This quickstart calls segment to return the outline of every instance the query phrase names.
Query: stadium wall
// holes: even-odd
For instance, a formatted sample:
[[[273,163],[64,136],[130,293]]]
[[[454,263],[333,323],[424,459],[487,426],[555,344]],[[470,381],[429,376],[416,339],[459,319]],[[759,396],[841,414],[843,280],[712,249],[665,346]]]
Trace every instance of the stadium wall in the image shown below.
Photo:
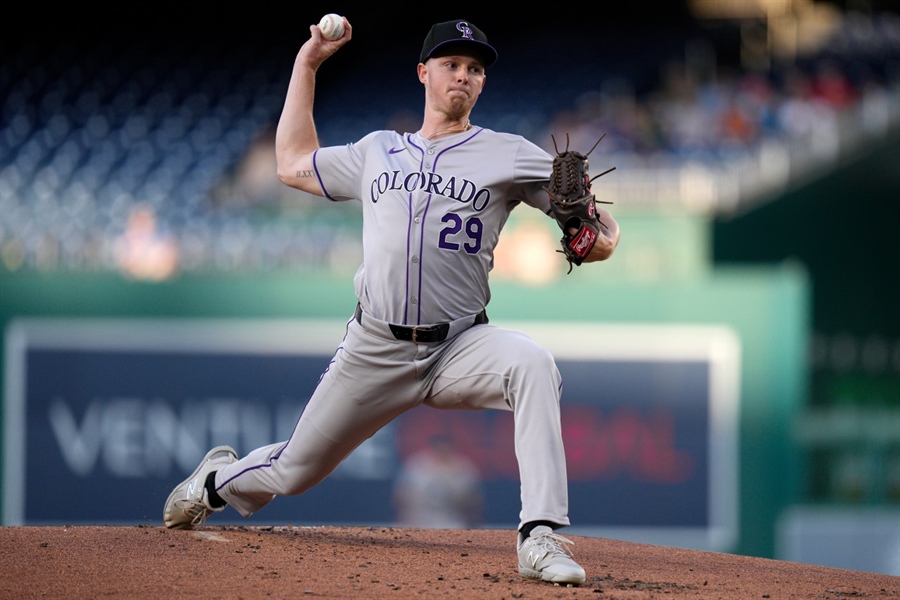
[[[790,435],[791,421],[806,401],[806,350],[809,289],[804,271],[787,264],[773,267],[736,267],[665,282],[603,281],[580,269],[552,287],[532,287],[497,281],[489,310],[492,322],[531,326],[565,354],[565,335],[555,339],[553,330],[566,331],[569,339],[593,336],[599,347],[623,333],[634,330],[651,333],[642,343],[652,354],[673,331],[725,330],[738,342],[736,426],[730,442],[737,453],[732,475],[736,484],[732,507],[736,516],[734,538],[718,549],[748,555],[773,557],[776,521],[783,510],[797,501],[803,476]],[[313,319],[330,322],[335,347],[342,333],[342,324],[352,313],[355,302],[350,278],[317,274],[233,276],[217,275],[182,277],[158,285],[129,281],[115,275],[4,273],[0,281],[0,324],[7,338],[3,351],[3,386],[7,410],[10,397],[10,333],[23,323],[34,325],[110,323],[141,323],[153,329],[156,323],[259,324],[261,329]],[[19,488],[29,478],[29,462],[37,459],[9,441],[37,425],[28,421],[41,416],[30,415],[13,430],[4,412],[4,477],[2,481],[5,524],[11,524],[8,498],[25,496]],[[44,438],[34,447],[46,449],[49,468],[63,469],[69,488],[57,493],[77,508],[80,479],[57,460],[59,442]],[[573,497],[573,513],[589,502],[599,510],[616,505],[619,487],[615,481],[604,487],[588,488]],[[161,506],[169,486],[184,476],[178,471],[167,472],[162,479],[127,478],[127,487],[141,489]],[[159,520],[152,506],[124,519],[136,523]],[[121,487],[122,474],[106,472],[102,480],[111,487]],[[674,545],[695,545],[689,538],[681,540],[676,536],[650,538]],[[728,472],[723,483],[709,478],[710,494],[717,495],[716,486],[728,485]],[[72,414],[74,428],[87,419],[86,414]],[[635,493],[634,482],[621,480],[621,489]],[[50,362],[47,377],[60,377]],[[90,483],[91,495],[107,495]],[[19,470],[10,483],[10,465]],[[78,523],[77,511],[65,522]],[[635,346],[626,336],[620,346]],[[597,381],[596,390],[603,390],[603,381]],[[705,450],[715,455],[715,446]]]

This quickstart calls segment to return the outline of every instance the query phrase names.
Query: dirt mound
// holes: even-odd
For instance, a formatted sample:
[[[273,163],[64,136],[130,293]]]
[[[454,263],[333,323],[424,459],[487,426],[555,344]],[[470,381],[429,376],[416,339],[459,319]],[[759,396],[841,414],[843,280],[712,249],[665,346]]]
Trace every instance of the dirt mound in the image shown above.
[[[587,572],[587,581],[579,587],[564,587],[524,578],[517,573],[514,532],[493,530],[427,530],[380,527],[219,527],[207,525],[195,531],[173,531],[155,526],[0,527],[0,597],[7,598],[244,598],[450,598],[479,599],[608,598],[625,599],[694,597],[724,599],[783,598],[900,598],[899,577],[757,558],[639,544],[572,535],[574,555]]]

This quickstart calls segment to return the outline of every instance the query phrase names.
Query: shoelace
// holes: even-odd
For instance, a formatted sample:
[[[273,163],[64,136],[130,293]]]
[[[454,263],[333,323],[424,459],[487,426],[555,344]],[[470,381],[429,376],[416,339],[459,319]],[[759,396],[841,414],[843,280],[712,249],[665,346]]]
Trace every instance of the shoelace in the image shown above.
[[[189,499],[180,499],[174,502],[176,507],[183,510],[184,514],[191,518],[191,525],[198,526],[204,523],[207,517],[211,512],[203,502],[199,501],[193,501]]]
[[[559,555],[573,557],[571,550],[565,546],[570,545],[574,545],[574,542],[558,534],[549,532],[542,534],[535,538],[532,538],[534,546],[552,555]]]

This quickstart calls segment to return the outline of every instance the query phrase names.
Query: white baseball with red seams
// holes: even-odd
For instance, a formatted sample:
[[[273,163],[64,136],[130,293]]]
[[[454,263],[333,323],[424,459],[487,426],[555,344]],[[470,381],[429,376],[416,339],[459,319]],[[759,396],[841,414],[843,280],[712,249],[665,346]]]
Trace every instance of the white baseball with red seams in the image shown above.
[[[318,25],[324,39],[337,40],[343,36],[344,32],[343,18],[339,15],[332,13],[323,16]]]

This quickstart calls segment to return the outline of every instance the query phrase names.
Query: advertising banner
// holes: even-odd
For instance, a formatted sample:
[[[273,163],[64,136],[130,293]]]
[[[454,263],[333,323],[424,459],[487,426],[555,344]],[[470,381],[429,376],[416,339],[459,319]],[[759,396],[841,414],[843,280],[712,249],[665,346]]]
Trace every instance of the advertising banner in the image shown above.
[[[340,343],[346,323],[338,320],[90,320],[25,319],[13,322],[6,331],[4,383],[3,520],[4,525],[161,523],[163,504],[171,489],[189,474],[210,447],[228,443],[241,455],[259,446],[287,439],[322,373]],[[561,410],[569,483],[571,533],[725,551],[738,537],[738,438],[740,343],[730,328],[715,326],[521,322],[496,324],[524,330],[555,354],[564,382]],[[358,448],[329,478],[302,496],[277,499],[248,520],[229,510],[211,517],[210,524],[397,525],[397,484],[415,455],[440,438],[473,465],[480,504],[476,527],[516,528],[520,504],[512,413],[493,411],[443,411],[421,406],[399,417]]]

